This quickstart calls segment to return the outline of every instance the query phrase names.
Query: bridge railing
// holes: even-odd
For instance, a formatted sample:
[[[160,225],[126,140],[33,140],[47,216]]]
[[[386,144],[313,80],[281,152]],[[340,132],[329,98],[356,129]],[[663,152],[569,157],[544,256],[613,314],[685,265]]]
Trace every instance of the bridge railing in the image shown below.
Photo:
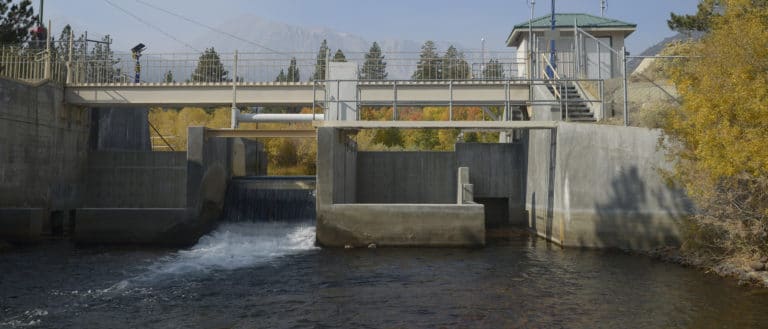
[[[237,53],[217,53],[210,51],[198,53],[143,54],[138,61],[129,53],[114,53],[109,49],[85,51],[76,44],[72,46],[63,43],[51,46],[49,50],[36,47],[4,46],[0,50],[0,75],[23,80],[35,80],[50,79],[69,84],[121,84],[135,82],[137,68],[140,73],[138,81],[144,83],[229,83],[236,79],[240,82],[303,82],[326,79],[328,62],[337,61],[329,53],[324,58],[316,53],[300,52],[284,54],[280,53]],[[518,60],[516,52],[490,52],[468,51],[448,57],[444,56],[423,57],[417,52],[397,52],[383,53],[383,60],[367,58],[367,53],[347,53],[343,60],[357,64],[359,78],[363,80],[485,80],[526,79],[525,60]],[[237,77],[233,77],[236,67]]]

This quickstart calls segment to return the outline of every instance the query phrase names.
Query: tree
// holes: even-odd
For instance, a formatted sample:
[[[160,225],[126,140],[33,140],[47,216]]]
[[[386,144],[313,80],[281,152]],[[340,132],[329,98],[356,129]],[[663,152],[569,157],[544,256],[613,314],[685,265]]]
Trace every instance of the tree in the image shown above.
[[[112,38],[108,35],[107,35],[102,38],[101,42],[97,43],[92,50],[86,63],[86,76],[88,82],[104,83],[105,82],[113,82],[118,81],[121,77],[122,71],[114,66],[120,61],[114,58],[114,53],[111,49]]]
[[[206,48],[204,52],[199,57],[197,65],[191,77],[191,82],[224,82],[229,81],[228,75],[229,73],[224,67],[218,54],[213,47],[209,48]]]
[[[446,51],[443,57],[441,74],[443,79],[455,80],[468,79],[470,78],[470,71],[469,66],[464,57],[463,53],[458,51],[452,44]]]
[[[316,60],[315,70],[311,80],[325,80],[326,78],[327,58],[329,50],[327,43],[327,40],[323,40],[317,55]]]
[[[712,26],[713,20],[722,15],[720,14],[724,9],[723,7],[729,2],[721,0],[701,0],[697,7],[697,12],[693,15],[678,15],[674,13],[670,13],[670,18],[667,22],[670,29],[680,32],[693,31],[709,31]],[[751,0],[750,3],[745,3],[745,5],[750,5],[754,7],[764,7],[768,6],[768,0]]]
[[[768,254],[768,146],[768,116],[766,112],[768,95],[768,6],[757,6],[751,0],[724,0],[724,13],[712,19],[709,32],[699,41],[688,44],[683,54],[692,58],[675,60],[670,74],[683,100],[682,106],[671,111],[664,128],[675,143],[671,143],[670,151],[678,159],[674,177],[694,198],[699,208],[693,219],[685,246],[703,246],[717,256]]]
[[[490,59],[483,69],[483,78],[486,79],[496,80],[500,80],[505,78],[504,69],[501,63],[496,59]]]
[[[300,74],[299,69],[297,65],[297,61],[295,57],[292,57],[286,74],[286,81],[289,82],[296,82],[300,81]]]
[[[281,69],[278,75],[275,80],[275,82],[287,82],[287,77],[283,69]]]
[[[363,65],[360,77],[363,80],[385,80],[388,74],[386,71],[386,63],[380,47],[377,42],[374,42],[369,51],[365,56],[365,61]]]
[[[38,18],[34,13],[31,0],[23,0],[16,4],[12,2],[14,0],[0,0],[0,43],[5,44],[16,44],[25,42],[30,40],[30,35],[29,31],[38,20]]]
[[[334,56],[332,60],[332,62],[347,62],[347,60],[342,50],[340,49],[338,49]]]
[[[165,83],[174,83],[176,82],[174,78],[173,74],[171,70],[168,70],[165,75],[164,80]]]
[[[416,80],[424,80],[441,79],[442,76],[441,71],[441,63],[442,59],[438,56],[437,49],[433,41],[429,40],[424,43],[421,48],[420,58],[416,70],[412,75],[412,78]]]

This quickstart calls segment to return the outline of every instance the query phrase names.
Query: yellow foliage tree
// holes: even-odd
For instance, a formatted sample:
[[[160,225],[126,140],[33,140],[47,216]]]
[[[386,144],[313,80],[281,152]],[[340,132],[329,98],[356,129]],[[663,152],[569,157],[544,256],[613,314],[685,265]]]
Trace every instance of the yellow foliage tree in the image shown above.
[[[678,61],[671,69],[671,75],[683,99],[683,106],[671,112],[665,130],[677,143],[673,151],[679,159],[676,178],[696,199],[701,211],[694,231],[699,232],[693,239],[696,245],[717,246],[717,253],[768,253],[768,140],[768,7],[754,4],[752,0],[724,0],[725,13],[721,16],[713,18],[712,30],[702,39],[684,51],[692,58]]]

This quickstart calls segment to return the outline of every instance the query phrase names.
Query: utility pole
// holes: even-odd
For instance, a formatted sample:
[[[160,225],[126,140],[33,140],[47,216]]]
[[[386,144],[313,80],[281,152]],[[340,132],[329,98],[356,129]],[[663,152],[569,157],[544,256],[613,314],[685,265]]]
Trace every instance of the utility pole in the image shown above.
[[[605,16],[605,12],[607,7],[607,0],[601,0],[601,17],[603,17]]]
[[[40,6],[39,11],[40,11],[38,19],[38,27],[42,26],[44,19],[44,0],[40,0]]]
[[[533,80],[533,76],[535,68],[534,64],[535,54],[533,47],[533,40],[532,21],[534,17],[535,8],[535,0],[530,0],[530,10],[529,29],[528,46],[529,58],[529,62],[528,69],[529,71],[528,78]]]
[[[556,16],[555,4],[556,0],[551,0],[551,31],[552,33],[550,43],[550,60],[551,68],[547,69],[548,73],[550,79],[555,77],[555,70],[557,69],[556,58],[556,42],[555,37],[556,23],[556,19],[555,14]]]

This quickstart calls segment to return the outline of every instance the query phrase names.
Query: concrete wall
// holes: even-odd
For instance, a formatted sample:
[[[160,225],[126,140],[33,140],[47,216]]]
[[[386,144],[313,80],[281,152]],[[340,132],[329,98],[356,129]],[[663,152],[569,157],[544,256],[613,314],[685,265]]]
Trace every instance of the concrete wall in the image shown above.
[[[186,188],[187,158],[185,152],[110,152],[102,151],[89,154],[86,181],[86,193],[82,208],[184,208],[186,204]]]
[[[556,131],[532,131],[529,136],[526,202],[531,227],[540,235],[552,241],[571,247],[612,247],[628,249],[647,249],[662,245],[679,243],[679,219],[692,211],[692,205],[683,192],[667,186],[658,171],[671,167],[663,152],[657,148],[661,131],[647,129],[581,124],[561,123]]]
[[[414,203],[451,204],[456,202],[456,153],[452,152],[359,152],[357,164],[357,203],[399,203],[403,204]]]
[[[478,202],[485,204],[488,211],[491,204],[500,205],[502,201],[497,199],[506,199],[506,220],[497,218],[493,213],[494,221],[500,221],[493,226],[503,225],[507,223],[525,226],[524,198],[525,178],[523,145],[519,143],[491,144],[473,143],[459,143],[455,145],[457,161],[456,167],[470,167],[470,181],[473,186],[473,193]]]
[[[151,151],[151,144],[148,120],[148,109],[144,108],[95,108],[91,110],[91,124],[90,145],[92,150],[111,151]]]
[[[95,190],[106,194],[107,202],[92,201],[97,207],[77,209],[74,241],[85,244],[140,244],[163,245],[187,245],[195,243],[202,235],[210,231],[221,215],[228,181],[237,165],[233,165],[233,140],[220,138],[205,138],[205,127],[189,127],[188,132],[188,150],[185,157],[176,153],[117,152],[96,153],[95,164],[105,163],[105,167],[118,166],[114,169],[102,168],[104,171],[93,184],[89,183]],[[108,184],[113,183],[116,189],[125,182],[121,174],[126,169],[133,175],[150,175],[144,179],[136,177],[135,188],[124,191],[109,190]],[[175,195],[163,197],[159,200],[150,200],[141,195],[142,190],[146,194],[158,193],[150,190],[159,188],[174,190]],[[152,177],[159,178],[150,171],[163,171],[172,176],[153,183]]]
[[[455,205],[457,186],[450,187],[452,204],[354,204],[359,194],[357,188],[366,188],[356,182],[357,178],[365,174],[356,171],[374,169],[357,164],[359,159],[366,162],[365,156],[360,157],[356,150],[356,145],[348,138],[351,132],[329,127],[320,127],[318,131],[317,192],[317,241],[320,245],[334,247],[352,246],[363,247],[371,243],[381,246],[470,246],[483,245],[485,241],[485,230],[482,204]],[[369,196],[370,190],[363,190],[361,194]],[[454,171],[452,181],[456,180]]]
[[[451,205],[445,204],[339,204],[325,207],[318,215],[317,230],[317,239],[319,244],[330,247],[365,247],[371,244],[387,247],[439,247],[480,246],[485,244],[485,229],[483,211],[483,206],[478,204]]]
[[[89,116],[88,111],[63,105],[62,92],[61,87],[51,84],[35,86],[0,78],[0,208],[9,207],[24,207],[52,209],[74,209],[80,201],[88,147]]]
[[[88,111],[64,105],[62,88],[54,84],[33,85],[0,78],[0,239],[20,242],[39,239],[42,233],[51,230],[51,212],[57,212],[57,219],[68,220],[69,210],[77,207],[81,201],[84,187],[82,181],[85,171],[88,146],[89,118]]]

